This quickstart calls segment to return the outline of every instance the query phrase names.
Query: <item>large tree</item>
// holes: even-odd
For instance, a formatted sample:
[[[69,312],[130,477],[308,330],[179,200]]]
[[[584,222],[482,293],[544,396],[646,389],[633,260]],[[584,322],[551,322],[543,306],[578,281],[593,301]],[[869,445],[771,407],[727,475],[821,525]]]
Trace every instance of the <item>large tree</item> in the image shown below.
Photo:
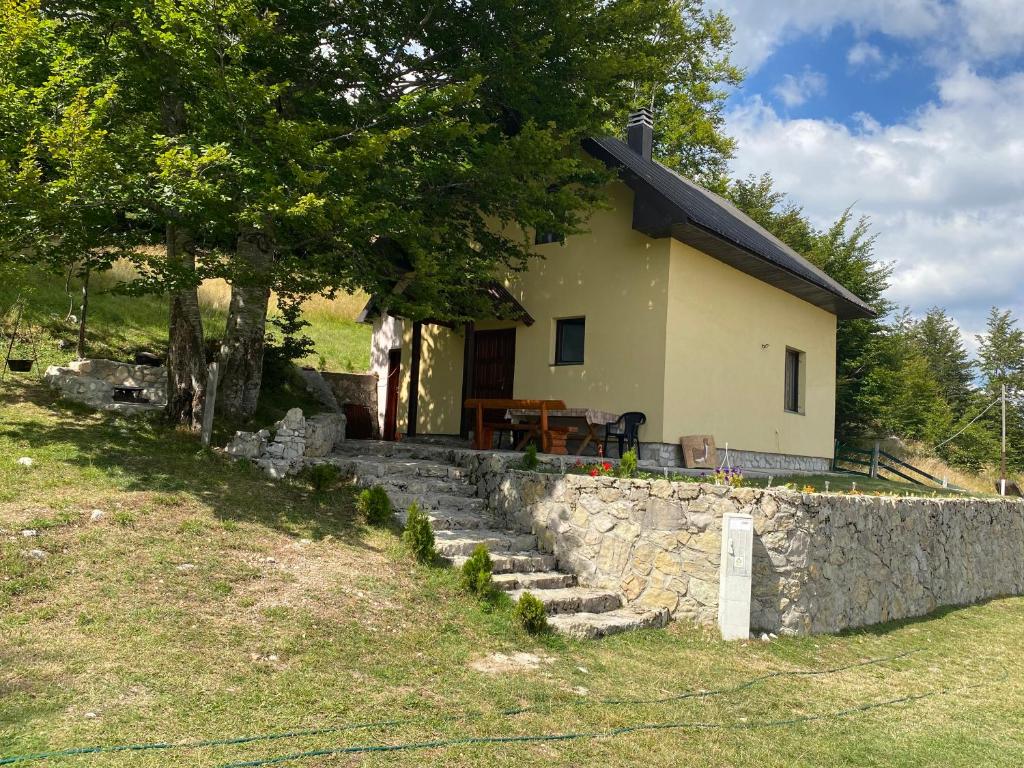
[[[532,254],[523,230],[578,231],[600,199],[607,172],[578,150],[581,137],[618,129],[624,111],[651,103],[673,115],[661,151],[692,172],[719,167],[731,146],[721,134],[722,95],[714,86],[739,76],[727,63],[730,30],[723,17],[705,12],[697,0],[555,0],[440,3],[429,0],[300,0],[274,4],[245,0],[210,4],[202,0],[56,0],[26,8],[53,25],[54,44],[88,66],[93,81],[114,83],[107,129],[122,151],[119,168],[136,193],[133,217],[163,231],[167,255],[141,264],[147,287],[171,293],[169,368],[172,417],[196,424],[202,408],[206,357],[195,289],[203,275],[220,274],[233,284],[228,327],[220,349],[223,406],[231,416],[251,416],[259,394],[267,303],[271,288],[291,294],[341,287],[385,291],[403,274],[410,288],[393,299],[400,311],[459,319],[478,310],[475,288],[501,268],[521,268]]]
[[[913,325],[912,333],[917,346],[927,360],[932,373],[940,386],[943,397],[958,415],[964,413],[971,402],[974,386],[974,364],[971,360],[956,322],[941,307],[932,307],[925,316]]]

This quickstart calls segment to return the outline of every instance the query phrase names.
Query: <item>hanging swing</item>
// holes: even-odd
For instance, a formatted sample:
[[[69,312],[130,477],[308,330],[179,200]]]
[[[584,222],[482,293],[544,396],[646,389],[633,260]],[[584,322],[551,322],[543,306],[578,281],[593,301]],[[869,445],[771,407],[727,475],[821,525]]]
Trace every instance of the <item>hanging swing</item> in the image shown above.
[[[19,332],[24,314],[24,304],[22,300],[18,299],[7,314],[14,313],[13,328],[6,349],[3,369],[0,373],[1,380],[8,370],[15,373],[30,372],[38,358],[37,336],[31,332],[31,327],[24,338],[19,339]],[[12,356],[17,345],[19,351],[31,343],[32,357]]]

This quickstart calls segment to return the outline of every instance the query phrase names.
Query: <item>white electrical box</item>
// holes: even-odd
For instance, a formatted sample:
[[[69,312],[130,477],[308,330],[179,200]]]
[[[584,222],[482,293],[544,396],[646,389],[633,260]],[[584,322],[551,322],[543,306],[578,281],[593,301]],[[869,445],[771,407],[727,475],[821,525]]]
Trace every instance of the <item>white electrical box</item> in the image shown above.
[[[723,516],[718,624],[724,640],[749,639],[752,570],[753,518],[745,514],[727,513]]]

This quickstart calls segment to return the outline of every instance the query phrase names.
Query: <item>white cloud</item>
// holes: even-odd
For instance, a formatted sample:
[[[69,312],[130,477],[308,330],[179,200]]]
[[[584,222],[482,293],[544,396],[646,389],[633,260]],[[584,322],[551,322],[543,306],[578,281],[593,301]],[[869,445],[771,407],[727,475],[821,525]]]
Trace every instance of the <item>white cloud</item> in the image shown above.
[[[927,38],[936,35],[949,24],[950,8],[939,0],[820,0],[712,0],[712,5],[724,11],[736,26],[734,61],[741,66],[755,70],[783,43],[805,34],[826,34],[832,29],[843,24],[850,24],[861,33],[875,31],[901,38]]]
[[[946,307],[957,317],[968,335],[981,330],[989,306],[1009,307],[1024,317],[1024,248],[1018,235],[1024,228],[1024,137],[1018,127],[1024,123],[1024,72],[999,79],[983,78],[963,65],[938,81],[938,101],[920,110],[905,123],[884,127],[864,115],[856,128],[823,119],[788,120],[757,97],[730,109],[727,127],[740,143],[733,169],[736,176],[771,171],[779,186],[822,227],[848,206],[855,203],[855,213],[870,215],[878,238],[875,255],[896,265],[890,297],[920,313],[935,303]]]
[[[847,63],[854,67],[860,67],[870,65],[878,65],[884,62],[885,58],[880,48],[874,45],[864,41],[860,41],[851,47],[847,54]]]
[[[782,81],[772,90],[787,107],[795,107],[803,104],[813,97],[823,95],[827,87],[827,79],[822,73],[806,70],[799,75],[786,74]]]
[[[816,0],[711,0],[712,6],[725,12],[736,26],[734,62],[754,71],[780,46],[798,37],[810,34],[826,35],[836,27],[848,24],[861,36],[873,32],[919,43],[925,57],[933,64],[947,67],[958,61],[978,63],[993,60],[1008,55],[1019,55],[1024,47],[1024,8],[1019,0]]]

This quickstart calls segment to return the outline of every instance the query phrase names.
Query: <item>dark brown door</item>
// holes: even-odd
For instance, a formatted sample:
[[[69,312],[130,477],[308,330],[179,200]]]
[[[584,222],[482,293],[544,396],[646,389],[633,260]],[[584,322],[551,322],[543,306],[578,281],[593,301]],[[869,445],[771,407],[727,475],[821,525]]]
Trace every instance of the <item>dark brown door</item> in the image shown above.
[[[387,441],[395,441],[397,437],[397,418],[400,382],[401,349],[397,349],[389,351],[389,362],[387,380],[383,439]]]
[[[513,394],[513,380],[514,374],[516,329],[492,331],[477,331],[474,335],[474,364],[471,396],[479,398],[511,398]]]

